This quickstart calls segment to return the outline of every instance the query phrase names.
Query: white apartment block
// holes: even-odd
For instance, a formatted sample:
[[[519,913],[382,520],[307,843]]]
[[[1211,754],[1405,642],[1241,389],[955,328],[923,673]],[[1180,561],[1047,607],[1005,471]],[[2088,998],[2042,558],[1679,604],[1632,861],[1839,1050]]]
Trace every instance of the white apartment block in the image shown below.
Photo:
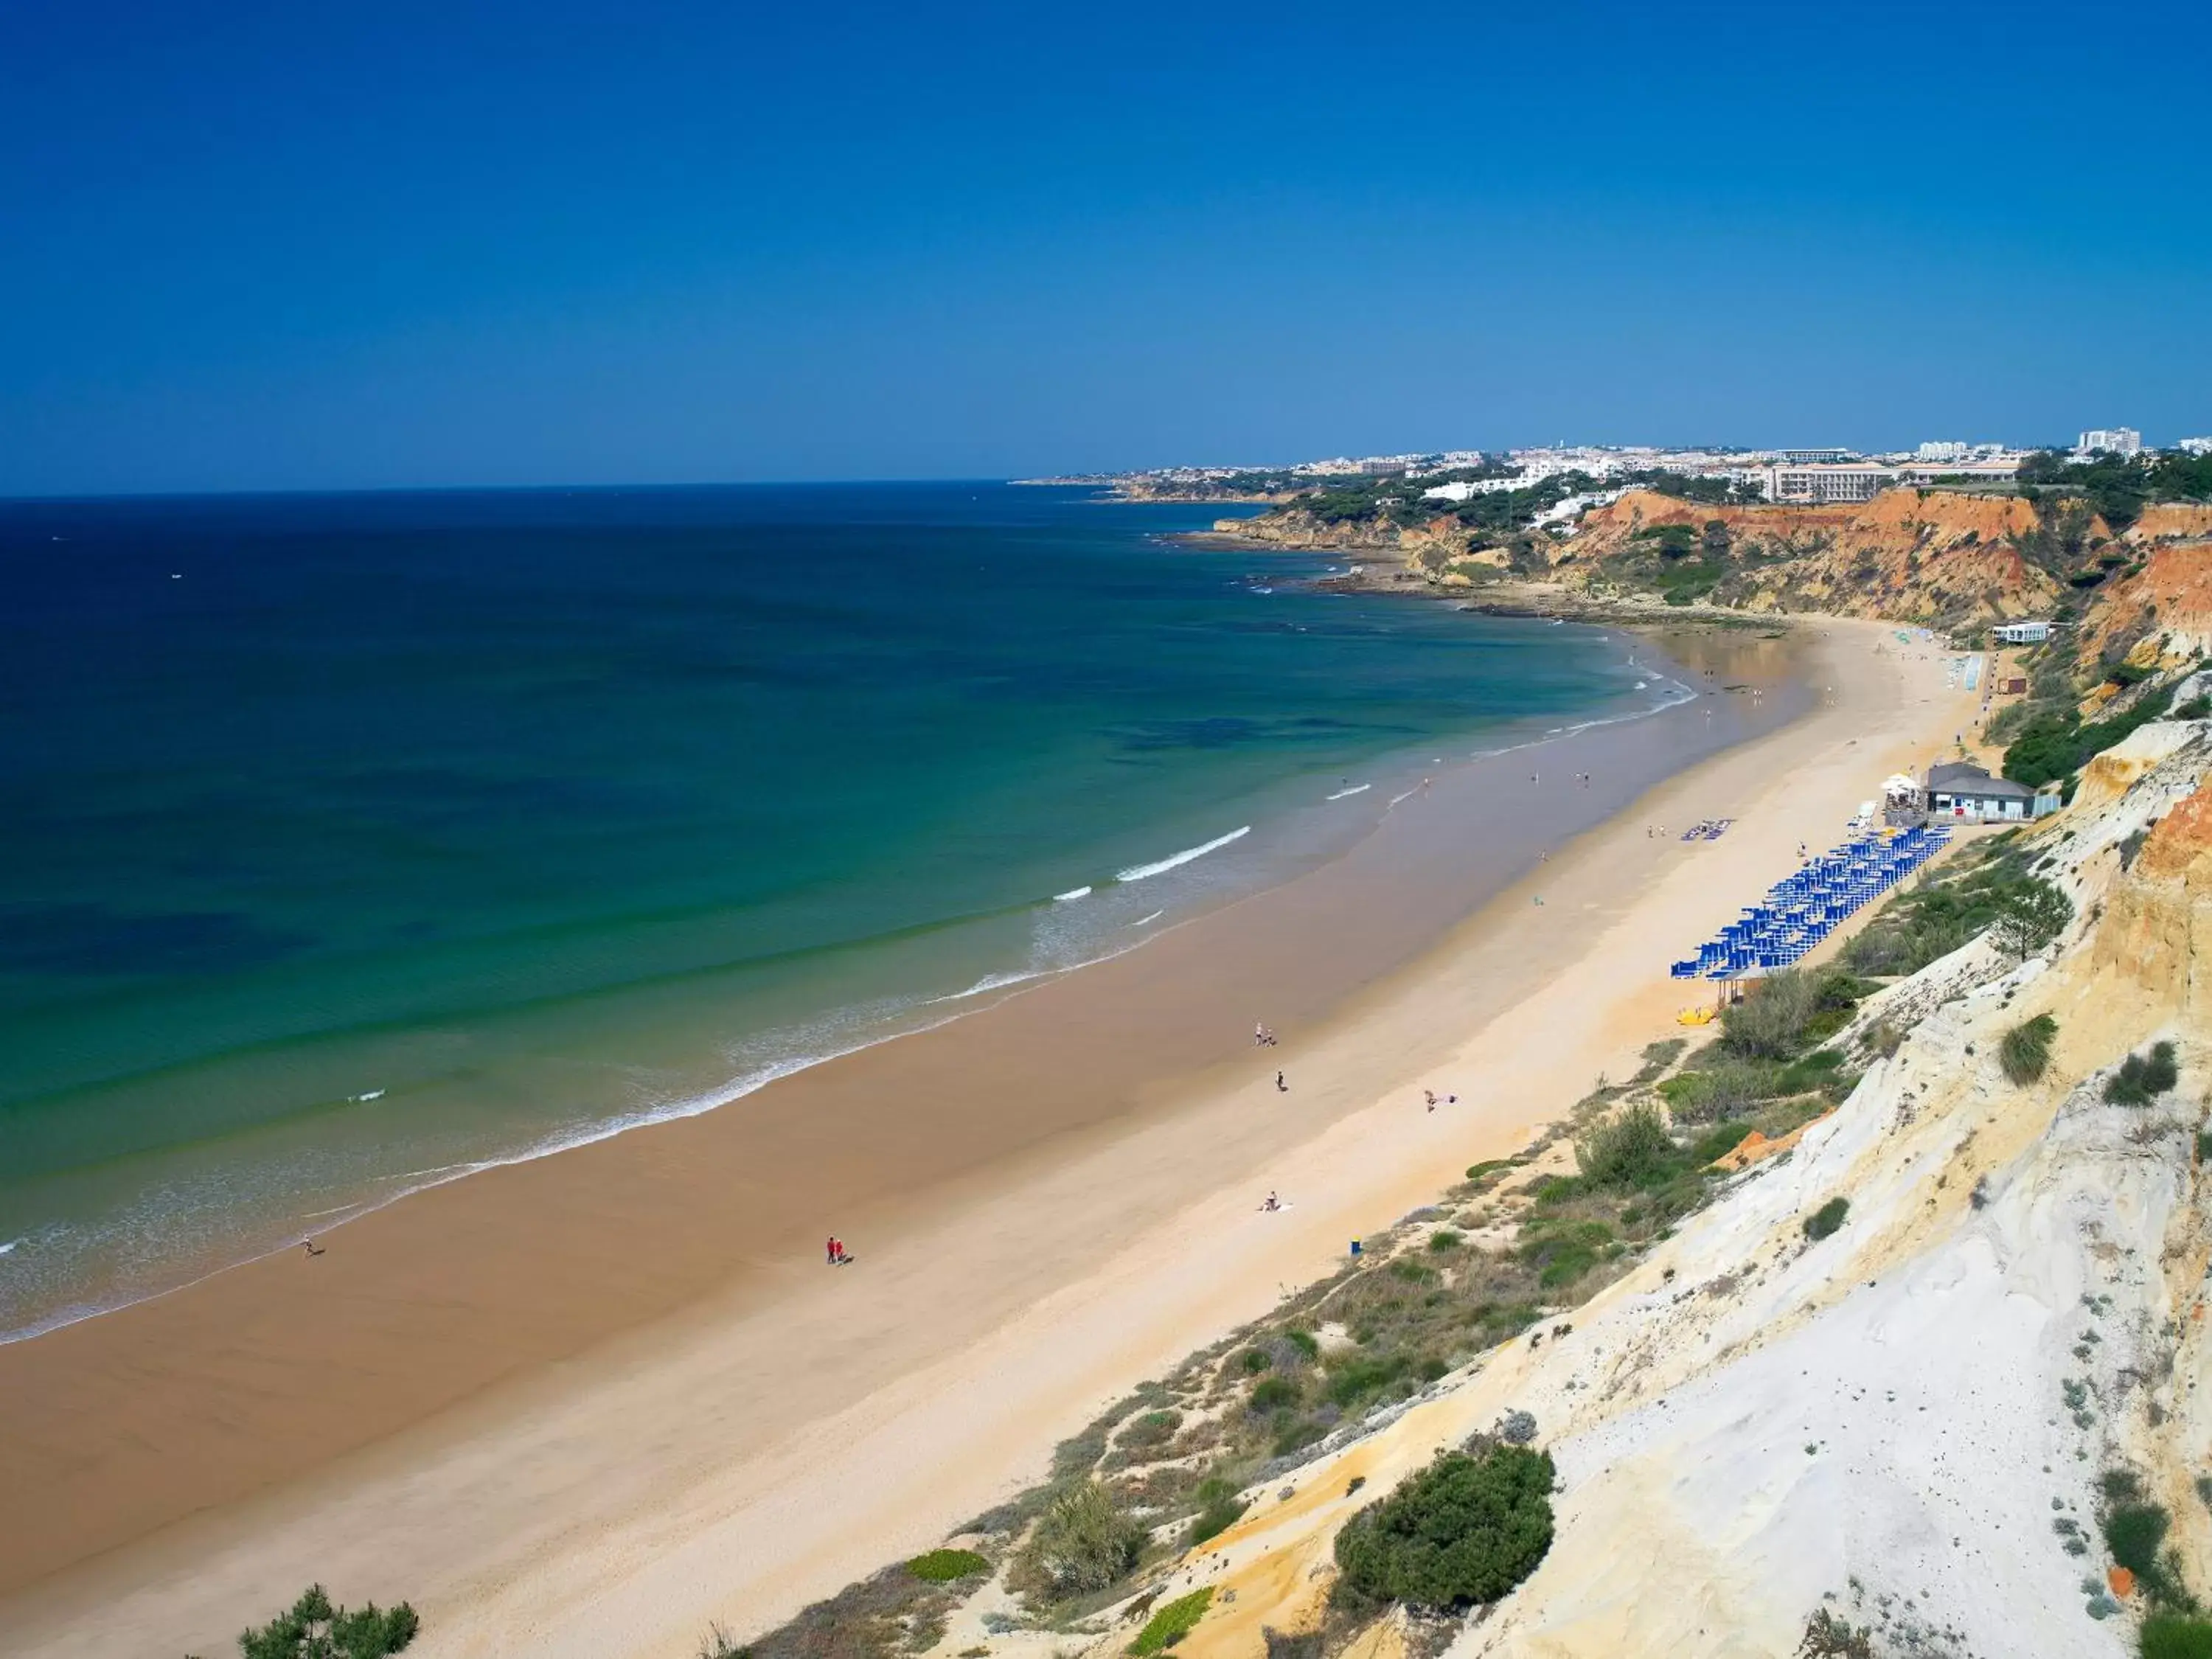
[[[2135,456],[2142,447],[2140,432],[2133,428],[2119,428],[2106,429],[2091,429],[2081,432],[2076,447],[2077,453],[2087,454],[2101,452],[2124,456]]]
[[[2178,441],[2176,447],[2184,452],[2194,455],[2212,455],[2212,436],[2183,438]]]
[[[1929,484],[1941,478],[2006,484],[2015,480],[2023,457],[2013,456],[1998,459],[1966,459],[1952,462],[1910,462],[1898,469],[1899,482],[1914,484]]]
[[[1869,464],[1820,464],[1779,465],[1767,468],[1765,479],[1766,497],[1771,501],[1814,505],[1864,502],[1898,482],[1899,475],[1893,469]]]
[[[1424,489],[1420,499],[1464,502],[1475,495],[1525,488],[1530,481],[1525,477],[1514,477],[1455,481]]]
[[[1946,441],[1923,441],[1918,445],[1915,459],[1922,462],[1960,461],[1966,459],[1972,452],[1972,447],[1965,442]]]

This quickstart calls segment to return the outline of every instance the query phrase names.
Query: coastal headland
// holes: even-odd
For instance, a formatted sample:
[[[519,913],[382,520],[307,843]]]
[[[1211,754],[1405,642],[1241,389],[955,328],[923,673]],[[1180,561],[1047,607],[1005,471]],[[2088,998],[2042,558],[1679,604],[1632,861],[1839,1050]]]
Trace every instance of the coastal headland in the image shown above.
[[[1325,1269],[1353,1238],[1421,1202],[1470,1158],[1510,1151],[1673,1022],[1664,961],[1789,867],[1799,841],[1826,841],[1884,773],[1926,760],[1970,711],[1931,656],[1899,651],[1890,630],[1828,623],[1788,641],[1809,708],[1677,773],[1674,758],[1762,685],[1777,716],[1789,699],[1785,641],[1714,636],[1739,665],[1680,709],[1557,743],[1447,773],[1336,864],[964,1021],[811,1069],[727,1110],[423,1193],[331,1234],[322,1258],[277,1257],[0,1352],[9,1574],[0,1630],[10,1649],[81,1654],[222,1642],[247,1616],[312,1577],[426,1609],[425,1652],[688,1653],[707,1620],[761,1627],[902,1548],[927,1542],[1031,1475],[1040,1451],[1117,1391]],[[858,1269],[824,1277],[814,1235],[835,1229],[859,1252]],[[1638,785],[1612,816],[1573,781],[1579,772]],[[1735,817],[1723,842],[1686,844],[1654,826]],[[1254,1017],[1276,1027],[1279,1048],[1247,1048]],[[1425,1084],[1459,1097],[1447,1111],[1421,1109]],[[1255,1211],[1270,1188],[1289,1210]]]

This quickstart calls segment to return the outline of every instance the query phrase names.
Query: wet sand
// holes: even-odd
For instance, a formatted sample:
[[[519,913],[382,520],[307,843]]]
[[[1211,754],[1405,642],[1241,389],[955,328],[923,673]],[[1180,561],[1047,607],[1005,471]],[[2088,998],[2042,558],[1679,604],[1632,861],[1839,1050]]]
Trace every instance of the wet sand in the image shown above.
[[[1438,1147],[1360,1143],[1333,1209],[1323,1170],[1285,1224],[1253,1242],[1239,1185],[1291,1170],[1539,986],[1571,981],[1600,924],[1633,911],[1656,874],[1698,860],[1728,870],[1748,839],[1685,847],[1617,820],[1465,924],[1467,910],[1623,795],[1656,786],[1674,823],[1775,797],[1808,743],[1834,748],[1820,819],[1829,824],[1901,757],[1848,755],[1850,733],[1927,743],[1951,713],[1917,708],[1869,629],[1838,627],[1831,707],[1662,784],[1707,731],[1750,712],[1744,693],[1446,774],[1346,858],[957,1024],[815,1067],[726,1110],[424,1193],[331,1234],[324,1256],[271,1258],[149,1304],[0,1351],[3,1644],[71,1652],[215,1644],[317,1576],[344,1596],[412,1597],[432,1620],[424,1651],[687,1651],[707,1611],[751,1626],[956,1521],[948,1500],[995,1492],[1111,1389],[1264,1304],[1265,1274],[1315,1272],[1352,1200],[1437,1177]],[[1505,1139],[1568,1102],[1480,1091],[1419,1130],[1451,1134],[1459,1162],[1472,1129]],[[777,1502],[819,1519],[818,1471],[869,1442],[853,1414],[883,1425],[865,1504],[848,1495],[830,1545]],[[955,1416],[1000,1449],[948,1477],[898,1399]],[[1668,1001],[1664,957],[1696,936],[1674,916],[1632,962],[1601,964]],[[1210,1218],[1242,1226],[1251,1260],[1157,1254]],[[1774,645],[1717,635],[1735,678],[1783,667]],[[556,1634],[522,1607],[554,1570],[570,1614]],[[1778,871],[1687,896],[1725,917]],[[972,1368],[989,1356],[1030,1375],[1026,1389],[981,1387]],[[832,1275],[818,1251],[834,1229],[862,1260]],[[1283,1046],[1254,1052],[1249,1032],[1264,1017]],[[1056,1307],[1067,1316],[1040,1351],[1035,1322]],[[1755,718],[1773,723],[1788,701],[1777,691]],[[1571,1054],[1583,1087],[1601,1056]]]

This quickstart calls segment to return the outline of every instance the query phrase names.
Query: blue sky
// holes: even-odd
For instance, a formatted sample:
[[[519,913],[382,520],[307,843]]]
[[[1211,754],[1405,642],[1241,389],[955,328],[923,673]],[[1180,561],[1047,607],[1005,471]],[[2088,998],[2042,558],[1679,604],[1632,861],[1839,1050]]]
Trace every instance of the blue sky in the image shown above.
[[[2212,430],[2212,198],[2202,111],[2212,9],[1514,7],[902,7],[536,3],[526,7],[88,4],[0,8],[0,493],[974,476],[1567,440],[1893,444],[1939,436],[2039,441],[2124,422],[2158,441]]]

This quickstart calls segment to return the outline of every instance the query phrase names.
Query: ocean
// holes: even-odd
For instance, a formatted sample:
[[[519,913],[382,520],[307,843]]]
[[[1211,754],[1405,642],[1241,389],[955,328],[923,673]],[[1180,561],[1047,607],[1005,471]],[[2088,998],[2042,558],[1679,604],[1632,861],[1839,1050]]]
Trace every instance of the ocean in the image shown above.
[[[1083,489],[936,483],[0,502],[0,1335],[21,1336],[168,1289],[440,1180],[716,1106],[809,1062],[950,1018],[1332,858],[1440,762],[1647,711],[1688,693],[1607,634],[1315,586],[1338,558],[1181,543],[1221,508],[1103,502]]]

